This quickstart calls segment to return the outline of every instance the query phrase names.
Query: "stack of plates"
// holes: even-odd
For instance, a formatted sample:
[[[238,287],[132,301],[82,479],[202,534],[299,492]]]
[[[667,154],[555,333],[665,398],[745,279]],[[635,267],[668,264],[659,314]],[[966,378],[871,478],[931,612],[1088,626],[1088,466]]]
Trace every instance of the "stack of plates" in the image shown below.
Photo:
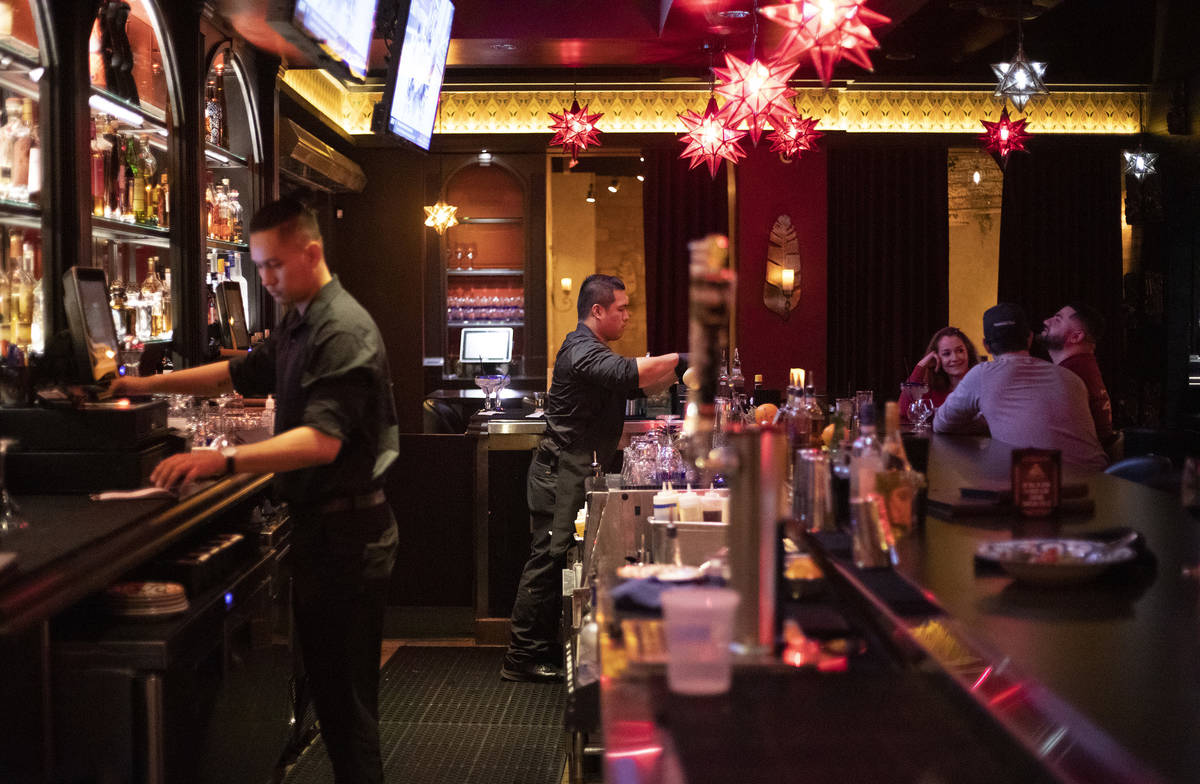
[[[104,592],[105,605],[113,615],[124,618],[156,620],[185,611],[189,607],[184,587],[180,583],[170,582],[123,582],[112,585]]]

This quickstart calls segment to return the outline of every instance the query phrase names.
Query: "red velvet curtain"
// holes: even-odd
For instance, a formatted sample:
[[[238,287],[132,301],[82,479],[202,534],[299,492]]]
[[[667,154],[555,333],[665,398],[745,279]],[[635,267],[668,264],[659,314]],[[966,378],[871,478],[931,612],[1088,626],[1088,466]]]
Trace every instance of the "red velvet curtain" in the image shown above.
[[[946,325],[948,316],[948,259],[947,144],[941,140],[846,138],[830,144],[828,179],[828,394],[833,397],[858,390],[874,390],[877,400],[897,399],[900,385],[919,358],[932,333]]]
[[[1016,302],[1025,307],[1036,331],[1042,320],[1071,300],[1082,300],[1100,309],[1107,321],[1106,335],[1097,348],[1098,360],[1106,380],[1116,378],[1119,352],[1122,288],[1121,214],[1121,149],[1124,139],[1072,137],[1032,139],[1028,153],[1011,154],[1005,171],[1000,234],[998,300]]]
[[[688,242],[711,233],[728,234],[728,203],[725,163],[714,178],[710,177],[706,165],[689,171],[687,161],[679,158],[679,149],[666,148],[661,150],[647,149],[644,154],[646,179],[643,190],[644,236],[648,350],[653,354],[688,350],[689,300]]]

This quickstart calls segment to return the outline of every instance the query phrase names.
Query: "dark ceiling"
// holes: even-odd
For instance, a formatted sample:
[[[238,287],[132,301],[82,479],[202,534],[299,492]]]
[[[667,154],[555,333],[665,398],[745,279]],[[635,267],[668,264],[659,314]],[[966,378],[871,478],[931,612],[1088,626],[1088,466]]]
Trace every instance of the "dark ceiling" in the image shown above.
[[[491,83],[654,82],[665,80],[707,80],[710,60],[721,66],[720,52],[728,50],[746,59],[755,36],[755,8],[771,4],[770,0],[540,0],[457,0],[446,78],[448,84]],[[993,80],[988,64],[1008,59],[1016,50],[1018,8],[1021,12],[1025,51],[1031,59],[1048,62],[1046,81],[1051,85],[1145,84],[1153,80],[1156,21],[1168,4],[1196,4],[1196,0],[868,0],[867,7],[893,19],[874,31],[882,47],[871,52],[874,74],[846,62],[836,67],[835,80],[914,83],[985,83]],[[293,66],[309,65],[264,23],[268,0],[220,0],[219,10],[254,45],[280,53]],[[772,53],[783,29],[757,15],[757,46],[759,55]],[[371,58],[371,78],[382,81],[387,49],[378,31]],[[380,0],[379,22],[398,6],[406,8],[406,0]],[[815,80],[815,70],[805,61],[794,78]]]

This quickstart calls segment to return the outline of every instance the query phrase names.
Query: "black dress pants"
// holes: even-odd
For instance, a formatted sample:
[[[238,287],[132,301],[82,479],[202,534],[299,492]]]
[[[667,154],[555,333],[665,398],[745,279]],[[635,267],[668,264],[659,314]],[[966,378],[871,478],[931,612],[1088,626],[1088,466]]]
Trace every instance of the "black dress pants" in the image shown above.
[[[316,713],[338,784],[381,784],[383,777],[378,728],[379,665],[384,611],[397,542],[397,531],[389,503],[370,508],[317,515],[296,515],[292,549],[294,590],[293,608],[303,664]]]
[[[539,450],[531,462],[527,482],[527,498],[531,519],[531,550],[519,583],[510,622],[510,642],[506,657],[509,663],[559,663],[554,661],[558,634],[558,623],[561,612],[561,571],[565,566],[567,550],[573,541],[575,515],[584,504],[584,481],[590,468],[591,455],[582,456],[563,451],[555,461]]]

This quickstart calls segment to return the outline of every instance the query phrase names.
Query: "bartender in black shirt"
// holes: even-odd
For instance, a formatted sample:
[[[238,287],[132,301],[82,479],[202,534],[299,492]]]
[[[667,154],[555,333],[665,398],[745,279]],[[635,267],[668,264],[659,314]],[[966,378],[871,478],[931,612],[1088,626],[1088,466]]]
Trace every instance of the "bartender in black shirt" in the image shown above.
[[[268,341],[245,356],[164,375],[121,379],[112,386],[116,394],[173,392],[215,395],[232,391],[276,397],[275,436],[260,442],[220,450],[198,450],[169,457],[155,468],[150,479],[164,488],[197,478],[240,472],[275,473],[280,494],[289,504],[294,525],[292,547],[294,614],[305,671],[337,783],[381,782],[383,778],[378,733],[378,678],[384,605],[397,542],[396,524],[383,490],[384,476],[398,452],[398,429],[385,347],[374,321],[329,272],[315,214],[298,201],[285,199],[263,207],[250,223],[250,253],[265,288],[288,311]]]
[[[574,532],[574,518],[584,502],[584,482],[594,455],[601,466],[610,465],[623,430],[625,401],[647,391],[664,388],[673,381],[681,359],[678,354],[634,358],[618,356],[607,344],[621,337],[629,316],[624,283],[617,277],[598,274],[587,277],[582,285],[577,304],[579,323],[563,342],[557,354],[546,405],[547,425],[528,472],[527,499],[531,514],[531,551],[520,581],[510,623],[510,643],[501,668],[501,677],[507,680],[548,682],[563,679],[556,661],[557,620],[561,601],[561,572]]]

